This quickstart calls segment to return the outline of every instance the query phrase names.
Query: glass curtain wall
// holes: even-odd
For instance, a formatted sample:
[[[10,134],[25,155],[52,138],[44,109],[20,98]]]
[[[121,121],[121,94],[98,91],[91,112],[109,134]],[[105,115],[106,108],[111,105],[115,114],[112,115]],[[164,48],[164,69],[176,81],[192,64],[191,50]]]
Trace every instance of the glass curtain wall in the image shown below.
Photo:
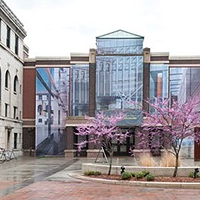
[[[37,76],[36,83],[36,155],[56,155],[63,154],[66,147],[65,144],[65,133],[66,117],[68,116],[69,106],[69,68],[37,68],[36,71]]]
[[[188,97],[189,98],[190,98],[198,96],[200,93],[200,68],[195,68],[189,67],[191,68],[170,68],[170,94],[173,99],[173,97],[177,100],[182,103],[186,102]]]
[[[155,97],[163,99],[168,98],[168,65],[166,64],[151,64],[150,69],[150,99],[154,98]]]
[[[151,64],[150,67],[150,97],[149,97],[151,102],[156,101],[154,100],[160,99],[161,101],[167,98],[168,98],[168,65],[163,63],[159,64]],[[153,112],[152,108],[150,106],[150,112]]]
[[[180,103],[185,103],[189,97],[190,98],[198,97],[200,93],[200,68],[195,68],[192,67],[188,68],[170,68],[170,92],[171,98],[176,100]],[[185,139],[184,139],[181,150],[181,156],[191,158],[189,157],[194,157],[194,142],[193,138],[189,137]],[[197,112],[199,112],[200,110],[200,104],[198,108],[197,107]]]
[[[72,90],[71,95],[72,93],[71,100],[71,107],[72,105],[71,114],[73,116],[84,116],[89,114],[89,65],[74,65],[72,68]]]
[[[170,79],[169,77],[170,85],[170,91],[169,96],[171,100],[171,101],[176,100],[180,101],[184,103],[185,101],[186,94],[185,93],[185,87],[186,79],[185,81],[186,75],[186,69],[182,68],[170,68]]]
[[[96,105],[97,111],[102,111],[106,112],[111,113],[117,110],[122,110],[127,113],[127,119],[123,121],[123,125],[135,125],[136,121],[135,121],[141,112],[142,106],[143,76],[143,37],[127,34],[123,32],[117,32],[117,33],[105,35],[105,36],[97,38],[97,46],[96,69]],[[137,121],[138,125],[142,122],[140,117],[140,121]]]

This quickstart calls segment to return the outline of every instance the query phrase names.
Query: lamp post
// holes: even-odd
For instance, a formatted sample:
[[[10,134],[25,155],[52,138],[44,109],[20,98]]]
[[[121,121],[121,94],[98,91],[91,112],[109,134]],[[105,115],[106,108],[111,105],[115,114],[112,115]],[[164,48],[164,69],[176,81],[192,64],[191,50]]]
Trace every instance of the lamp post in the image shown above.
[[[125,167],[123,166],[121,166],[121,175],[124,171],[125,173]]]
[[[197,173],[198,175],[199,169],[197,168],[194,169],[194,174],[193,178],[197,178]]]

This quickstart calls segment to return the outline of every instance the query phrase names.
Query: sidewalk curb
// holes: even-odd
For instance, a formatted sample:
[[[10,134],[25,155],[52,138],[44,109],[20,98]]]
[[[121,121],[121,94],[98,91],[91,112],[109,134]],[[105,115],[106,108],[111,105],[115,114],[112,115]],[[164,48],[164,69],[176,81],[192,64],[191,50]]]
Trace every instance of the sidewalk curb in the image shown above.
[[[77,172],[70,172],[68,175],[73,178],[84,180],[97,182],[106,184],[123,185],[129,186],[146,187],[160,188],[181,189],[200,189],[200,183],[195,183],[177,182],[158,182],[136,181],[114,180],[108,180],[96,178],[90,178],[82,175],[81,172],[81,171]]]

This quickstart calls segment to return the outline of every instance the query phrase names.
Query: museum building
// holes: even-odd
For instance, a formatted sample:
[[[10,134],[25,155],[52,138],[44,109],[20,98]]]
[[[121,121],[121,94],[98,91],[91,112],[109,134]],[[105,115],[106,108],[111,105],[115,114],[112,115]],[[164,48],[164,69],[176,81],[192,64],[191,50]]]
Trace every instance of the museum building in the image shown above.
[[[130,146],[137,145],[136,135],[142,124],[142,110],[149,110],[149,106],[145,104],[143,100],[158,98],[163,100],[169,98],[184,102],[188,96],[193,96],[199,92],[200,57],[175,57],[171,56],[166,52],[155,53],[150,51],[150,48],[143,48],[144,37],[122,30],[118,30],[113,32],[96,37],[97,49],[90,49],[88,54],[71,54],[69,58],[26,58],[24,64],[24,93],[29,93],[24,100],[23,136],[25,149],[35,149],[36,155],[45,154],[63,154],[64,151],[76,155],[75,153],[77,148],[76,144],[86,138],[80,138],[75,134],[77,126],[86,122],[85,115],[94,117],[97,112],[102,111],[109,113],[109,114],[118,110],[123,110],[127,115],[120,126],[124,131],[128,130],[131,136],[122,144],[115,143],[115,155],[129,155]],[[85,149],[85,155],[95,147],[89,144]],[[131,101],[138,102],[134,107]],[[28,97],[30,100],[26,101]]]
[[[151,48],[143,47],[144,37],[121,29],[96,37],[96,49],[90,49],[85,53],[71,53],[69,57],[41,57],[29,58],[28,53],[29,49],[24,43],[26,32],[23,25],[3,0],[0,3],[0,146],[9,149],[15,149],[21,156],[23,152],[29,155],[62,155],[65,153],[71,156],[78,156],[76,143],[86,139],[75,134],[77,125],[86,123],[85,115],[95,117],[96,113],[102,111],[106,113],[111,114],[117,110],[121,110],[126,113],[126,117],[119,125],[124,131],[128,130],[131,136],[122,144],[113,141],[116,155],[130,155],[129,150],[134,144],[137,148],[138,141],[136,136],[142,125],[143,118],[142,111],[144,110],[152,112],[145,100],[153,101],[154,97],[163,100],[167,98],[175,99],[181,102],[185,102],[187,97],[192,97],[198,95],[200,90],[200,56],[182,56],[178,57],[172,56],[167,52],[151,52]],[[182,155],[198,158],[200,149],[198,145],[193,142],[190,156],[187,151],[183,151]],[[88,155],[94,149],[94,145],[87,145],[81,155]],[[138,103],[136,104],[129,103],[133,101]],[[187,141],[185,146],[187,150]]]

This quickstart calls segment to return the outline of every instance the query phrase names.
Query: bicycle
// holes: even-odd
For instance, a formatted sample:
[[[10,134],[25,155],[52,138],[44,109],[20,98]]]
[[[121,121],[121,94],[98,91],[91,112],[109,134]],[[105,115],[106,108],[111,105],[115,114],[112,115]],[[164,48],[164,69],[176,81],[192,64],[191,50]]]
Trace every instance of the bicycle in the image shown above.
[[[9,160],[16,159],[17,159],[17,158],[14,152],[14,149],[10,150],[6,150],[9,152]]]
[[[4,163],[5,161],[9,161],[13,159],[17,159],[16,155],[15,157],[14,149],[10,150],[5,150],[5,149],[0,147],[0,164]]]

